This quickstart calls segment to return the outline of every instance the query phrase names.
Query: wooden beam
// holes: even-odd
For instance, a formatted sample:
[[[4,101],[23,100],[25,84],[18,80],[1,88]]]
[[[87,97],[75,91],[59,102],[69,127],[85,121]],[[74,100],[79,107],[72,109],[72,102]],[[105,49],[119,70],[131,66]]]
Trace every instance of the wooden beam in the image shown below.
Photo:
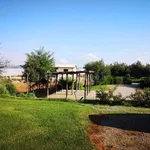
[[[68,74],[66,72],[66,99],[68,99]]]
[[[50,78],[50,90],[49,91],[51,95],[52,82],[52,78]]]
[[[87,72],[87,96],[89,92],[89,74]]]
[[[61,85],[62,83],[61,90],[63,90],[63,79],[64,81],[63,77],[63,73],[62,76],[62,81]]]
[[[91,84],[92,86],[91,79],[91,74],[89,74],[89,92],[91,92]]]
[[[74,74],[72,74],[72,84],[71,93],[73,96],[74,86]]]
[[[86,93],[87,95],[86,90],[86,83],[87,85],[86,76],[87,76],[85,72],[84,83],[84,100],[86,100]]]
[[[47,78],[47,98],[49,98],[49,86],[48,83],[49,85],[49,80]]]
[[[78,74],[76,74],[76,91],[77,93],[78,85]]]
[[[58,75],[56,75],[55,88],[55,94],[57,91],[57,85],[58,79]]]
[[[79,72],[79,77],[78,86],[78,90],[80,90],[80,74]]]

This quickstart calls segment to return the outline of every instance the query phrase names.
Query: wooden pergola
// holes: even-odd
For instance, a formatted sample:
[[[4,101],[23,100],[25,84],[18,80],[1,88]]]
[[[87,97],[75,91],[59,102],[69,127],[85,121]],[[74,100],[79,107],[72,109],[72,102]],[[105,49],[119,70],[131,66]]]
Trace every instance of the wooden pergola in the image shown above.
[[[61,86],[61,90],[63,90],[63,83],[64,77],[65,75],[66,83],[66,99],[68,99],[68,76],[71,75],[72,77],[72,83],[71,90],[71,94],[73,94],[74,87],[74,83],[76,83],[75,89],[76,91],[80,89],[80,85],[81,73],[83,77],[84,75],[84,99],[86,99],[87,95],[90,93],[92,84],[93,84],[93,73],[95,72],[91,71],[72,71],[70,72],[47,72],[46,75],[48,83],[49,84],[50,82],[50,88],[52,87],[51,85],[52,77],[55,77],[55,93],[57,92],[58,76],[61,76],[61,83],[62,81]],[[49,97],[49,86],[47,86],[47,97]]]

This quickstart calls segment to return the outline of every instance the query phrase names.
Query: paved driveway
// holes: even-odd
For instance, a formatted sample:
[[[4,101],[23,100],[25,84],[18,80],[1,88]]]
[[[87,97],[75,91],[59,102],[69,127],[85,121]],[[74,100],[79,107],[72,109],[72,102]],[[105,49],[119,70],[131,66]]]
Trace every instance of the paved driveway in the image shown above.
[[[138,87],[138,84],[134,84],[130,85],[126,85],[118,86],[116,90],[114,91],[114,95],[116,95],[120,93],[121,93],[123,97],[126,97],[130,95],[130,94],[135,92]]]

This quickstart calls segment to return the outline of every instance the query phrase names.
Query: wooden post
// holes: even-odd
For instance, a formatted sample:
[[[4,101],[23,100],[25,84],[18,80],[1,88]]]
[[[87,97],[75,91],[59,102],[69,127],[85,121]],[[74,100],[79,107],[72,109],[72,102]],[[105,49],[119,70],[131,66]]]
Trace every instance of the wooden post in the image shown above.
[[[68,73],[66,73],[66,99],[68,99]]]
[[[47,98],[49,98],[49,78],[47,78]]]
[[[91,74],[89,74],[89,83],[90,81],[89,88],[89,92],[91,92],[91,83],[92,85],[91,80]]]
[[[26,91],[28,95],[29,92],[29,73],[27,73],[27,84]]]
[[[52,83],[51,85],[52,81],[52,75],[50,78],[50,90],[49,91],[51,95],[51,91],[52,85],[51,87]]]
[[[78,86],[78,90],[80,90],[80,74],[79,72],[79,77]]]
[[[58,75],[57,73],[56,78],[55,88],[55,90],[56,88],[55,93],[57,92],[57,83],[58,79]]]
[[[74,86],[74,74],[72,74],[72,86],[71,93],[73,96]]]
[[[93,74],[91,72],[91,85],[90,89],[91,91],[93,80]]]
[[[78,74],[76,74],[76,91],[77,93],[78,85]]]
[[[86,83],[87,85],[86,81],[87,83],[86,79],[86,75],[87,76],[85,72],[84,84],[84,100],[86,100]]]
[[[61,88],[63,91],[63,72],[62,75],[62,84],[61,82],[62,86]]]
[[[89,73],[87,73],[87,96],[89,92]]]

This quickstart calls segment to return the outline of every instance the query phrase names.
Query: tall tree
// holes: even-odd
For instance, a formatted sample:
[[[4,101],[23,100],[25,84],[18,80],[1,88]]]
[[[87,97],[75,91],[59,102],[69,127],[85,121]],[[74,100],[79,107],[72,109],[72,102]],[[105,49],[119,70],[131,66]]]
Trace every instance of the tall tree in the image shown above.
[[[139,61],[137,61],[137,62],[133,64],[130,66],[131,76],[136,78],[140,78],[144,76],[144,70],[145,66]]]
[[[103,60],[99,60],[101,61],[90,62],[86,64],[85,63],[84,69],[88,70],[89,72],[89,70],[94,71],[94,80],[95,84],[99,84],[100,81],[103,80],[104,76],[106,76],[110,75],[110,71],[109,66],[105,66],[104,61]]]
[[[150,64],[146,64],[146,65],[144,69],[144,76],[150,76]]]
[[[9,61],[4,59],[1,55],[0,53],[0,74],[2,74],[4,68],[7,67],[7,66],[9,62]]]
[[[128,67],[125,63],[121,63],[115,62],[115,63],[110,65],[111,69],[111,75],[114,76],[124,76],[130,73],[130,71]]]
[[[53,53],[48,52],[44,50],[44,47],[42,47],[37,50],[35,50],[29,54],[28,53],[26,54],[27,58],[27,59],[24,65],[22,66],[24,70],[24,76],[27,77],[28,75],[28,79],[30,82],[34,82],[42,79],[45,78],[45,75],[47,71],[52,71],[50,72],[54,71],[55,61],[53,55]]]

